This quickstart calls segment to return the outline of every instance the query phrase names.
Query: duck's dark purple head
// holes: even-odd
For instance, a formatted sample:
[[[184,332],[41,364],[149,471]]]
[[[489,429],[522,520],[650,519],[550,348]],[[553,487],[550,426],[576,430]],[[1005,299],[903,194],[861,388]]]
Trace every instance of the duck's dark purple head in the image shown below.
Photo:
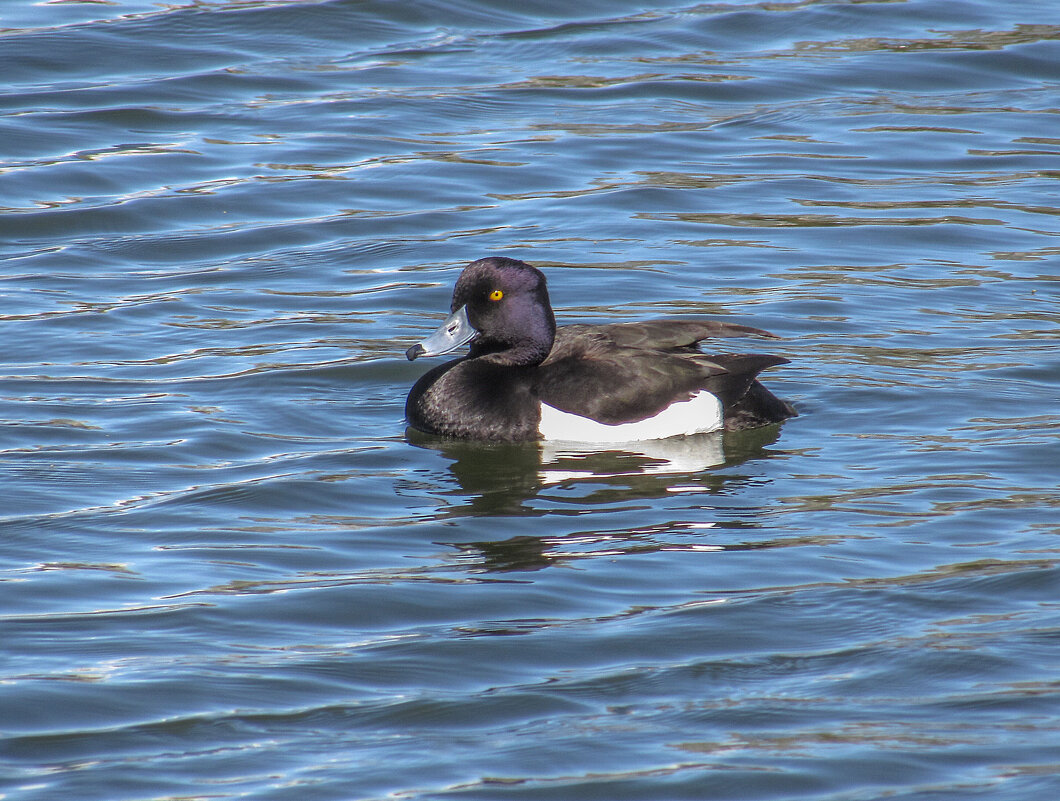
[[[470,357],[487,357],[495,363],[524,366],[537,365],[546,358],[553,344],[556,326],[548,295],[545,277],[539,270],[521,261],[502,257],[488,257],[471,263],[463,270],[454,289],[450,318],[429,337],[407,350],[409,360],[422,356],[433,356],[450,352],[471,341]]]

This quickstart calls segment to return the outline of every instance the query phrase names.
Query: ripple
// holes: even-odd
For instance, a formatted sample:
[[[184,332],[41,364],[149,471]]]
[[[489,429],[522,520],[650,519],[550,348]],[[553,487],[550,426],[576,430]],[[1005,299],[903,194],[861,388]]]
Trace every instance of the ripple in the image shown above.
[[[309,797],[861,798],[988,795],[1001,801],[1046,797],[1055,763],[1055,331],[1056,181],[1056,12],[1047,4],[929,3],[753,3],[644,7],[623,1],[551,8],[467,2],[400,4],[255,0],[131,3],[56,2],[5,9],[5,87],[0,113],[5,357],[0,377],[0,591],[4,627],[0,698],[9,795],[76,798],[302,795]],[[444,315],[460,265],[492,252],[543,266],[561,323],[699,314],[768,328],[790,361],[768,383],[801,411],[784,427],[673,447],[594,452],[445,442],[404,431],[403,396],[423,369],[401,353]]]

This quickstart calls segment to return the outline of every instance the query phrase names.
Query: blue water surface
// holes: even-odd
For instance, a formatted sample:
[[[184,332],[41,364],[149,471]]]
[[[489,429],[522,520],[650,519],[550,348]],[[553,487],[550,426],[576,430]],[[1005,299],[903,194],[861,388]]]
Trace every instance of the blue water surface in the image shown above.
[[[1060,446],[1060,304],[1060,5],[1047,1],[858,0],[704,3],[297,0],[6,0],[0,21],[0,798],[21,801],[155,801],[183,799],[735,799],[1051,801],[1060,795]],[[779,427],[605,451],[449,442],[405,432],[406,391],[427,366],[402,354],[442,319],[462,265],[490,253],[525,259],[545,270],[560,323],[698,315],[766,328],[782,338],[711,343],[791,359],[764,379],[801,414]]]

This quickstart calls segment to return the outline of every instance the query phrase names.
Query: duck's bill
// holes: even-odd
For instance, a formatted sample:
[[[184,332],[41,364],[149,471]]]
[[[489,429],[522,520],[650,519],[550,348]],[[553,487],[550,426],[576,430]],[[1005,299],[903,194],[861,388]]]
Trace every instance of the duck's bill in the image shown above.
[[[429,357],[447,354],[459,348],[473,339],[477,333],[468,320],[466,306],[462,306],[447,319],[438,329],[425,339],[409,348],[406,352],[406,356],[410,361],[422,356]]]

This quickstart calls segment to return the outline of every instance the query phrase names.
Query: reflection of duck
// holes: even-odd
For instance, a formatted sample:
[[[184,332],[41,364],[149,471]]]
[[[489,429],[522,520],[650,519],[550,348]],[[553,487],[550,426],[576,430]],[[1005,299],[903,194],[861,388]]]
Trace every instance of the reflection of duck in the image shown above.
[[[756,471],[739,469],[742,463],[780,455],[770,447],[779,436],[779,427],[767,427],[728,435],[710,434],[657,442],[629,444],[603,450],[533,443],[495,444],[454,440],[408,430],[409,442],[436,451],[446,460],[454,483],[445,489],[446,481],[432,481],[430,485],[446,495],[438,514],[458,521],[473,516],[495,520],[495,533],[487,540],[468,541],[463,526],[443,529],[438,542],[460,551],[462,561],[471,568],[493,572],[537,570],[579,558],[669,549],[690,550],[746,549],[746,544],[719,543],[719,537],[706,533],[721,525],[712,511],[716,497],[738,495],[755,480]],[[650,446],[684,442],[692,453],[697,447],[715,455],[721,445],[724,470],[683,472],[685,465]],[[633,511],[652,509],[655,502],[670,510],[662,518]],[[635,525],[626,528],[627,514],[632,512]],[[681,493],[681,501],[657,500],[673,498]]]
[[[573,443],[485,443],[434,436],[408,429],[408,441],[415,446],[437,451],[444,458],[457,485],[443,492],[449,496],[446,515],[461,517],[469,514],[532,517],[547,515],[579,515],[594,507],[669,497],[678,492],[716,493],[732,492],[749,480],[746,475],[707,469],[714,467],[733,468],[745,462],[776,455],[770,448],[780,435],[778,427],[766,427],[721,437],[720,432],[666,440],[608,445],[606,450]]]
[[[715,321],[661,320],[633,323],[556,327],[543,273],[521,261],[496,257],[477,260],[464,269],[454,289],[451,317],[431,336],[407,350],[408,359],[449,353],[470,341],[470,355],[429,370],[412,388],[405,408],[409,424],[422,431],[467,439],[514,442],[536,440],[621,443],[716,431],[754,428],[795,416],[794,409],[771,394],[755,377],[764,369],[788,362],[780,356],[753,354],[705,355],[696,346],[708,337],[746,335],[773,336],[758,329]]]

